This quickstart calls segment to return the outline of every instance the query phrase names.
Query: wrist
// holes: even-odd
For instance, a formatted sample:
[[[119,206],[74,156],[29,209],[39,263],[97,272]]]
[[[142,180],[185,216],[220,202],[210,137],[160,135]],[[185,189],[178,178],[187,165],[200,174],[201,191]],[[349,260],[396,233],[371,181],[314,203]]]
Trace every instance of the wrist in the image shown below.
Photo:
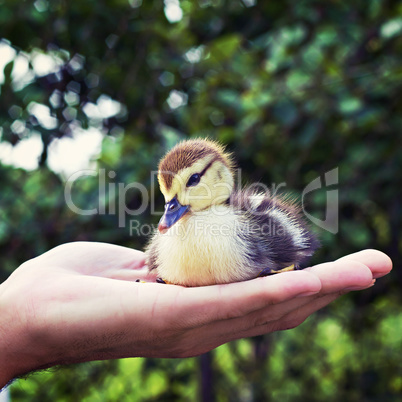
[[[12,329],[12,318],[10,312],[11,307],[8,299],[6,290],[7,284],[5,282],[0,285],[0,357],[0,389],[15,377],[14,361],[12,357],[13,353],[13,347],[14,335]]]
[[[27,293],[21,285],[21,281],[15,280],[17,275],[13,274],[4,282],[0,286],[0,389],[12,380],[17,377],[39,368],[45,366],[42,356],[45,356],[41,347],[32,342],[32,329],[29,324],[27,302],[26,304]]]

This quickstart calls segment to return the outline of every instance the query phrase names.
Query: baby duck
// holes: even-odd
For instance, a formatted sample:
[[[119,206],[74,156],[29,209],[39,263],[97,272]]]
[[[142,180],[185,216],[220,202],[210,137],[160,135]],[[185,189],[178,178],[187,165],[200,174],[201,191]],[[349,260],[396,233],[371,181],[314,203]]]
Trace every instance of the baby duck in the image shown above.
[[[248,190],[235,190],[234,177],[234,163],[231,157],[219,143],[203,139],[195,139],[181,142],[168,152],[158,166],[158,183],[166,201],[165,211],[158,225],[158,230],[151,240],[147,248],[149,270],[156,270],[162,282],[186,286],[200,286],[241,281],[288,270],[298,269],[313,254],[319,243],[310,231],[301,217],[300,209],[293,203],[269,194]]]

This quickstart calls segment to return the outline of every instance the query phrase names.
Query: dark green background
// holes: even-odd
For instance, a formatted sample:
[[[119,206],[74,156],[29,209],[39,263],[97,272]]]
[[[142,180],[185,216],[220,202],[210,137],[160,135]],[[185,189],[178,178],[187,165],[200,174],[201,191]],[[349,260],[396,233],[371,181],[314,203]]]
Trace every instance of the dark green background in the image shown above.
[[[76,240],[104,241],[142,249],[147,237],[131,236],[128,225],[119,228],[117,214],[81,216],[70,211],[64,200],[65,179],[47,168],[48,147],[55,138],[72,135],[75,127],[98,127],[106,133],[96,168],[117,173],[111,184],[139,182],[151,189],[151,172],[164,152],[181,139],[199,136],[220,140],[235,154],[245,182],[286,183],[286,190],[299,195],[310,181],[332,169],[339,168],[339,232],[335,235],[314,226],[323,243],[313,262],[327,261],[364,248],[377,248],[389,254],[395,263],[393,273],[368,290],[346,295],[296,329],[224,345],[202,359],[175,360],[135,359],[83,364],[33,376],[12,384],[12,401],[68,401],[195,400],[208,394],[220,401],[302,400],[319,401],[372,401],[397,400],[402,394],[402,332],[400,252],[402,147],[402,4],[398,1],[235,1],[213,0],[181,1],[182,20],[171,24],[164,14],[164,2],[135,0],[31,1],[0,0],[0,36],[19,52],[39,51],[59,57],[63,62],[59,72],[35,78],[22,89],[12,79],[13,61],[5,67],[0,100],[1,141],[15,145],[35,132],[40,134],[45,147],[36,170],[30,172],[0,164],[0,280],[4,280],[19,264],[59,244]],[[82,109],[87,102],[95,103],[104,94],[125,106],[117,116],[96,120],[88,118]],[[74,184],[74,200],[80,207],[96,207],[99,198],[97,177],[87,177]],[[47,105],[57,120],[57,128],[49,130],[41,126],[28,107],[31,102]],[[310,193],[308,211],[323,220],[326,198],[325,189]],[[172,110],[166,100],[174,89],[186,100],[182,106]],[[139,191],[127,192],[127,206],[134,209],[142,203]],[[141,216],[142,223],[156,223],[159,219],[148,208]],[[25,124],[25,130],[16,130],[15,119]],[[156,204],[160,208],[163,201],[157,190]],[[105,197],[106,207],[116,199]],[[55,92],[60,102],[49,101]]]

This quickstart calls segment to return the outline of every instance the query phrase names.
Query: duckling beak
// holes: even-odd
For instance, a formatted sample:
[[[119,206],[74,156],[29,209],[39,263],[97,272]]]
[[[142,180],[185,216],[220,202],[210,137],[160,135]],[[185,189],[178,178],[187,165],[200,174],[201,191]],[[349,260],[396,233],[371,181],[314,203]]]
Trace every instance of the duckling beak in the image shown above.
[[[165,204],[165,212],[160,221],[158,225],[158,229],[160,233],[164,233],[175,223],[189,210],[190,206],[182,206],[178,201],[175,196],[173,199]]]

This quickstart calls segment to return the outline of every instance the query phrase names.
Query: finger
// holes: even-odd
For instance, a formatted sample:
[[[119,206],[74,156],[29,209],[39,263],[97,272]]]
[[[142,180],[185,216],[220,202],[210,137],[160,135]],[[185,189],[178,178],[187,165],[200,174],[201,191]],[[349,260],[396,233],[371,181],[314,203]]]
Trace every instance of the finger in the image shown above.
[[[242,317],[229,323],[230,329],[234,334],[238,331],[247,331],[253,326],[258,327],[262,325],[266,327],[272,328],[272,331],[280,329],[291,328],[294,322],[302,322],[306,318],[305,314],[311,314],[350,290],[354,290],[366,288],[372,285],[373,281],[371,276],[371,272],[365,265],[355,261],[347,261],[345,262],[320,264],[307,270],[317,275],[321,281],[322,287],[320,295],[306,296],[289,300],[269,308],[263,308],[249,315],[246,322],[242,322]],[[222,325],[222,334],[225,333],[225,329]]]
[[[249,323],[253,323],[256,327],[280,320],[292,312],[300,309],[309,304],[319,296],[316,294],[309,296],[300,296],[271,307],[269,308],[263,308],[250,314],[249,315]]]
[[[278,331],[292,329],[300,325],[311,315],[332,302],[338,298],[341,294],[329,294],[315,299],[309,303],[307,303],[299,308],[292,310],[286,315],[277,320],[267,322],[261,325],[247,328],[240,331],[233,331],[222,336],[222,339],[226,337],[231,337],[231,340],[256,336]]]
[[[355,260],[346,259],[344,260],[338,260],[334,262],[320,264],[310,268],[304,269],[315,275],[320,279],[322,286],[321,293],[327,294],[341,291],[345,289],[355,290],[362,289],[372,286],[372,274],[370,269],[363,263]]]
[[[389,256],[382,252],[377,250],[371,249],[367,249],[343,257],[336,261],[353,260],[358,261],[364,264],[370,268],[372,272],[374,278],[378,278],[383,276],[389,273],[392,269],[392,261]]]
[[[199,326],[213,321],[224,320],[243,316],[267,306],[271,306],[296,297],[302,294],[314,294],[320,291],[321,287],[320,279],[317,276],[306,271],[297,271],[293,272],[287,272],[276,275],[243,282],[229,284],[195,288],[182,288],[176,300],[179,315],[187,320],[186,325],[190,325]]]
[[[242,334],[255,328],[256,328],[278,322],[293,311],[298,310],[311,303],[316,296],[308,296],[306,297],[297,297],[291,300],[275,305],[266,306],[245,316],[219,321],[215,321],[206,325],[207,329],[207,332],[216,334],[219,339],[224,338],[231,334]]]
[[[317,298],[313,301],[303,306],[299,309],[295,309],[281,319],[274,322],[271,322],[264,326],[255,329],[250,332],[256,335],[260,335],[272,332],[277,331],[292,329],[302,324],[306,319],[319,310],[323,308],[342,295],[339,293],[333,293],[335,294],[330,294]]]
[[[307,316],[306,314],[311,314],[334,300],[341,295],[346,293],[351,290],[355,290],[365,288],[372,286],[371,272],[367,267],[362,264],[354,262],[347,262],[347,265],[332,263],[324,264],[308,269],[316,274],[320,278],[322,286],[320,294],[302,296],[268,307],[270,308],[265,307],[248,315],[246,320],[242,317],[222,322],[221,334],[224,335],[228,329],[234,333],[241,331],[248,331],[254,327],[264,326],[274,331],[294,327],[297,322],[303,322]]]
[[[282,316],[276,320],[270,320],[257,326],[248,316],[208,324],[194,331],[197,331],[197,339],[201,339],[203,343],[197,342],[197,345],[192,345],[192,350],[195,355],[202,353],[223,344],[234,340],[261,335],[281,330],[291,329],[301,324],[313,313],[335,300],[341,294],[331,294],[315,299],[311,299],[316,296],[305,297],[310,301],[290,310],[288,314]],[[191,337],[195,335],[190,335],[188,342],[191,346]]]
[[[334,301],[341,296],[347,292],[342,292],[338,293],[333,293],[322,296],[317,298],[295,310],[291,311],[288,315],[284,316],[282,320],[278,320],[275,326],[279,329],[276,330],[284,330],[293,328],[299,325],[305,321],[308,317],[312,315],[319,310],[325,307]]]
[[[335,293],[366,288],[372,286],[372,272],[363,261],[374,254],[380,260],[370,264],[379,271],[383,265],[389,264],[389,258],[373,250],[366,250],[371,252],[356,256],[362,261],[345,258],[334,262],[322,264],[297,272],[289,272],[274,276],[254,280],[237,284],[221,285],[220,293],[221,301],[216,295],[210,294],[210,302],[202,305],[206,310],[210,309],[212,304],[212,314],[218,319],[236,318],[260,309],[267,305],[271,305],[283,302],[303,293],[320,291],[325,294]],[[310,273],[315,275],[320,282],[320,287],[312,277],[296,276],[301,273]],[[224,305],[223,300],[227,300],[227,292],[230,292],[229,298],[231,306]],[[205,319],[210,318],[207,313],[203,315]],[[218,306],[219,311],[215,311],[214,306]],[[200,320],[200,323],[208,321]],[[247,288],[243,285],[248,284]],[[193,306],[197,304],[196,300]]]
[[[138,250],[106,243],[92,242],[73,242],[61,245],[45,253],[31,261],[42,266],[51,266],[63,268],[84,274],[108,277],[107,272],[114,271],[118,269],[131,270],[142,268],[145,264],[146,257],[144,253]]]

